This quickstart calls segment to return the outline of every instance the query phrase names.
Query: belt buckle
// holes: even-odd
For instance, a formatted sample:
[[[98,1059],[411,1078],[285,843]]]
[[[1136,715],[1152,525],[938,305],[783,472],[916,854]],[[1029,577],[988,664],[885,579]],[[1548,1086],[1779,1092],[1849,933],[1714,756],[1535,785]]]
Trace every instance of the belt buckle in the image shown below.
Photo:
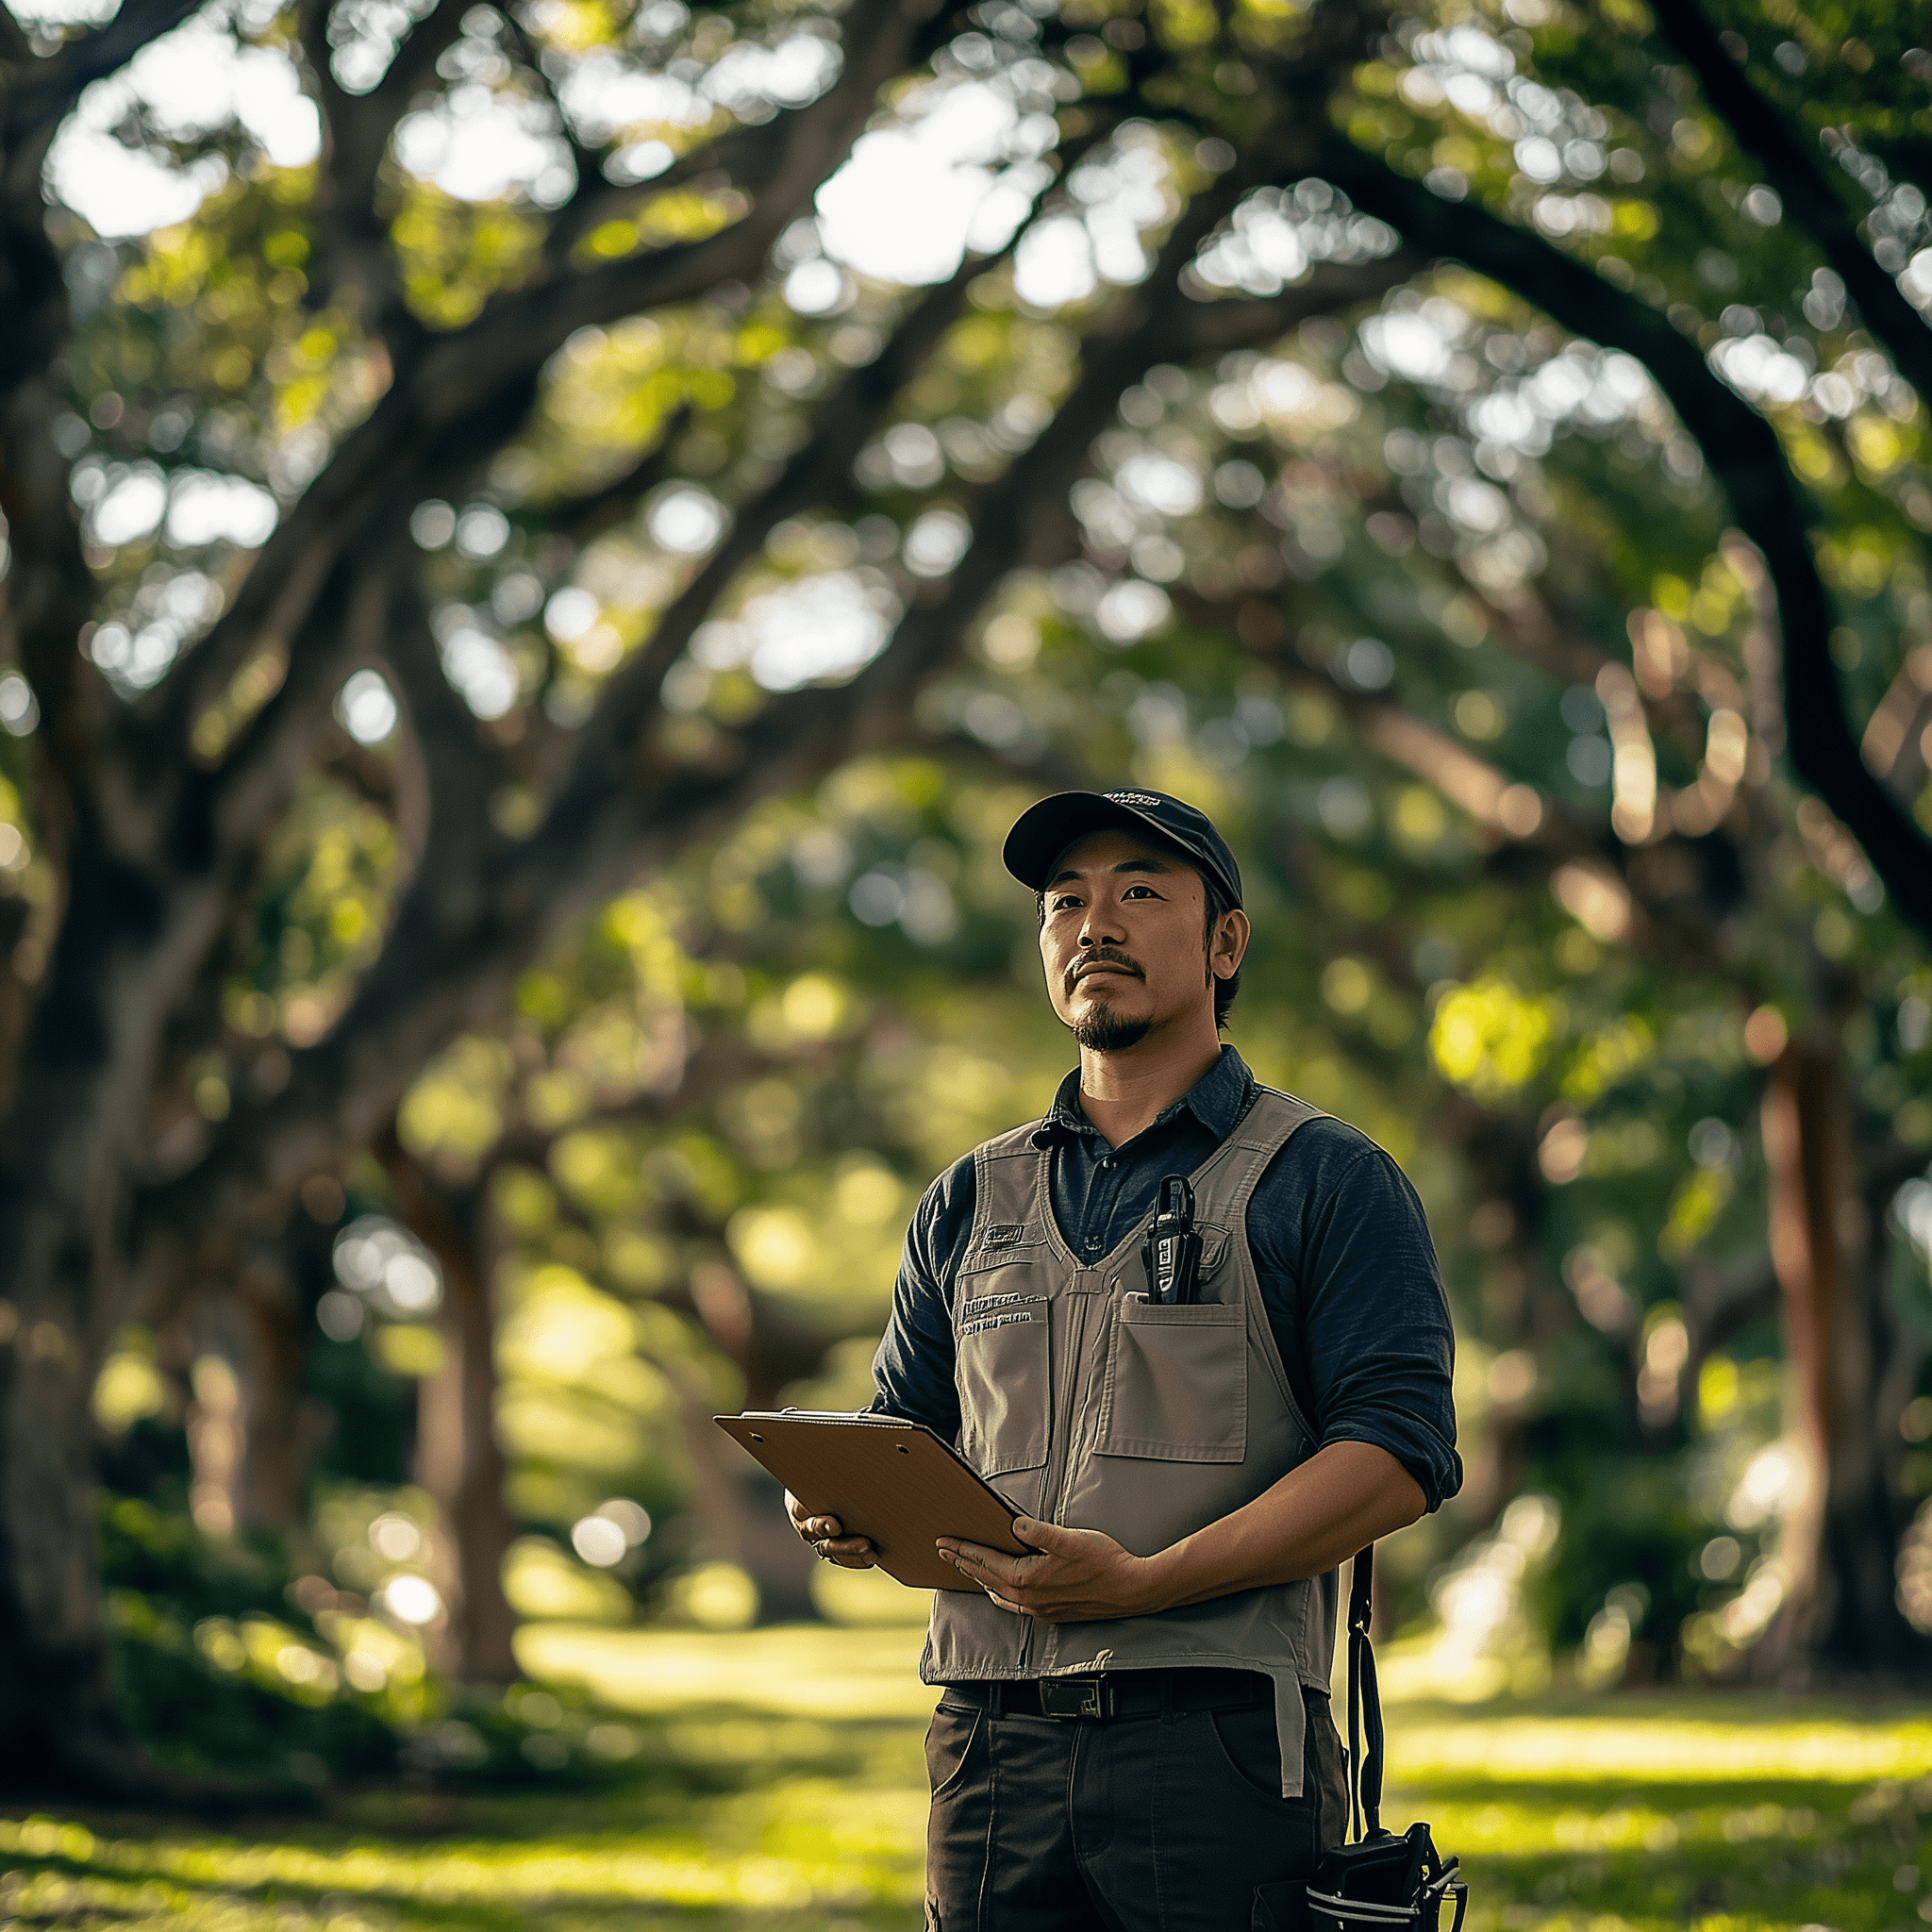
[[[1040,1679],[1040,1697],[1042,1715],[1055,1719],[1097,1719],[1106,1716],[1103,1677],[1082,1676]]]

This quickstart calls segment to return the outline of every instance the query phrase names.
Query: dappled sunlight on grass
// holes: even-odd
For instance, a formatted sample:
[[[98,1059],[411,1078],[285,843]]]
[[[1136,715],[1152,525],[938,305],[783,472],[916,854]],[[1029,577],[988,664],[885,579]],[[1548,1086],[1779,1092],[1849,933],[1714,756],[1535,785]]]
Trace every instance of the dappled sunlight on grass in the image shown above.
[[[22,1925],[226,1932],[404,1932],[412,1927],[559,1932],[699,1926],[722,1932],[912,1932],[919,1923],[925,1795],[921,1737],[934,1693],[917,1685],[918,1631],[783,1628],[732,1636],[535,1625],[519,1641],[531,1672],[628,1714],[644,1740],[622,1784],[475,1795],[376,1789],[343,1797],[327,1820],[263,1821],[223,1830],[129,1817],[0,1819],[0,1919]],[[1932,1855],[1932,1709],[1662,1692],[1586,1700],[1551,1697],[1474,1707],[1391,1700],[1390,1822],[1429,1817],[1440,1843],[1462,1854],[1474,1884],[1469,1932],[1763,1932],[1816,1925],[1846,1932],[1918,1932]]]
[[[522,1794],[458,1800],[376,1792],[350,1802],[332,1823],[288,1822],[221,1833],[140,1820],[0,1822],[0,1911],[15,1923],[222,1928],[222,1932],[388,1932],[407,1926],[571,1927],[686,1924],[791,1932],[812,1925],[878,1929],[906,1924],[920,1896],[924,1798],[917,1731],[902,1724],[884,1737],[845,1726],[838,1757],[735,1759],[725,1780],[709,1765],[674,1766],[667,1754],[636,1784],[592,1795]]]
[[[1743,1784],[1669,1788],[1667,1796],[1606,1776],[1586,1804],[1574,1787],[1554,1797],[1534,1786],[1414,1786],[1398,1797],[1397,1811],[1410,1800],[1431,1816],[1440,1841],[1460,1851],[1476,1888],[1472,1924],[1550,1932],[1587,1925],[1591,1931],[1695,1925],[1707,1932],[1821,1925],[1857,1932],[1917,1925],[1927,1838],[1911,1806],[1887,1819],[1848,1816],[1843,1786]],[[1932,1791],[1921,1791],[1920,1809],[1932,1805]]]
[[[1391,1746],[1405,1774],[1432,1782],[1460,1776],[1587,1783],[1605,1778],[1670,1784],[1743,1779],[1785,1779],[1857,1785],[1881,1778],[1916,1778],[1932,1772],[1932,1714],[1878,1722],[1881,1712],[1762,1699],[1640,1695],[1565,1706],[1544,1698],[1523,1714],[1434,1709],[1420,1704],[1402,1705],[1400,1739]]]
[[[783,1626],[723,1638],[697,1633],[642,1630],[613,1632],[560,1625],[529,1625],[517,1635],[519,1659],[534,1676],[580,1688],[614,1709],[646,1714],[717,1703],[771,1713],[836,1714],[851,1719],[921,1718],[929,1714],[936,1698],[917,1678],[924,1627],[830,1629],[815,1626]]]
[[[1757,1932],[1757,1928],[1824,1926],[1846,1932],[1916,1931],[1932,1850],[1932,1714],[1745,1693],[1734,1697],[1657,1693],[1464,1709],[1412,1701],[1390,1710],[1393,1786],[1389,1817],[1429,1816],[1440,1842],[1461,1853],[1475,1883],[1470,1923],[1479,1932],[1614,1932],[1691,1925],[1703,1932]]]

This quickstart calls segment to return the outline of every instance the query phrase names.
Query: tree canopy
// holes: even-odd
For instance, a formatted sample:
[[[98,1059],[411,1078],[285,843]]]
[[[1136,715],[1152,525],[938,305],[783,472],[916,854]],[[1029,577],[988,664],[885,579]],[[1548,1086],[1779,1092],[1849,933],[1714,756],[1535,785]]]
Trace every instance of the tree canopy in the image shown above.
[[[1761,1652],[1869,1669],[1915,1663],[1931,1612],[1895,1576],[1932,1430],[1918,1386],[1928,1302],[1932,694],[1929,57],[1889,6],[1479,4],[797,6],[124,3],[111,16],[36,2],[1,13],[0,441],[5,1132],[0,1143],[0,1619],[29,1670],[0,1703],[10,1735],[86,1779],[125,1778],[94,1572],[89,1399],[104,1360],[136,1412],[230,1416],[227,1474],[195,1452],[201,1531],[303,1520],[316,1445],[296,1397],[321,1375],[419,1378],[417,1474],[441,1514],[391,1568],[432,1576],[458,1670],[512,1671],[499,1558],[527,1603],[595,1604],[599,1566],[644,1581],[727,1550],[781,1604],[792,1589],[696,1424],[713,1401],[813,1384],[858,1401],[906,1213],[936,1168],[1041,1104],[1066,1052],[1031,980],[1031,905],[997,867],[1005,824],[1041,790],[1132,776],[1214,811],[1248,861],[1258,938],[1233,1030],[1257,1070],[1372,1131],[1418,1174],[1458,1305],[1471,1486],[1409,1564],[1503,1562],[1499,1511],[1527,1482],[1568,1525],[1544,1613],[1563,1641],[1721,1674]]]

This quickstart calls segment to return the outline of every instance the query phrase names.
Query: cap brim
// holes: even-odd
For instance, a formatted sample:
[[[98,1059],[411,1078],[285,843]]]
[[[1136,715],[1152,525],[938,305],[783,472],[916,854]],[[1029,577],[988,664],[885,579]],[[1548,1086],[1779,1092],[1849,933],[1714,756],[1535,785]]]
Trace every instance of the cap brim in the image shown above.
[[[1124,828],[1183,857],[1193,868],[1216,871],[1155,821],[1132,808],[1095,792],[1072,791],[1044,798],[1024,811],[1010,829],[1003,848],[1003,859],[1010,874],[1035,891],[1043,891],[1053,862],[1076,840],[1099,829]]]

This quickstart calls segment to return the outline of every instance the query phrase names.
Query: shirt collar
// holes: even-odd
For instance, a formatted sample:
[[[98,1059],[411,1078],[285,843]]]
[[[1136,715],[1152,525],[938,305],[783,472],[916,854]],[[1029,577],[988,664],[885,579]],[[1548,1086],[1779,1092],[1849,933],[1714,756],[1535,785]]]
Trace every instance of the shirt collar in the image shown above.
[[[1223,1044],[1218,1060],[1188,1092],[1162,1111],[1144,1132],[1151,1132],[1172,1122],[1185,1108],[1219,1141],[1224,1140],[1242,1115],[1256,1083],[1235,1046]],[[1070,1134],[1094,1134],[1098,1132],[1080,1106],[1078,1067],[1065,1076],[1048,1111],[1032,1136],[1034,1145],[1042,1148]]]

